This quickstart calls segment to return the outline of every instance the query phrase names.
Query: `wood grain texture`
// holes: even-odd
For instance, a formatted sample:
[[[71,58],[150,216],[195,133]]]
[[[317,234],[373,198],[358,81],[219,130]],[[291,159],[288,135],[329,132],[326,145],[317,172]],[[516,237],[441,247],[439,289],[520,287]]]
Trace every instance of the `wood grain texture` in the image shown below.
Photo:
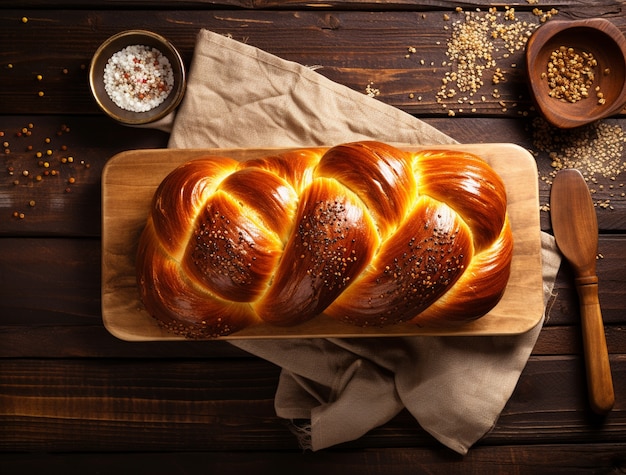
[[[474,8],[486,8],[490,6],[502,6],[500,2],[493,1],[471,0],[456,1],[452,0],[391,0],[382,4],[377,2],[365,0],[340,0],[327,2],[323,0],[308,1],[296,0],[173,0],[164,5],[158,5],[162,9],[166,10],[175,9],[212,9],[224,7],[255,9],[327,9],[337,9],[348,10],[357,9],[370,11],[374,10],[392,10],[399,9],[412,11],[447,10],[454,10],[458,5],[467,9]],[[601,13],[614,12],[624,3],[618,0],[563,0],[557,3],[562,8],[573,11],[587,9],[592,9]],[[144,9],[155,5],[154,0],[127,0],[123,2],[116,0],[90,0],[89,6],[94,9]],[[45,0],[22,0],[19,5],[25,9],[32,9],[49,8],[50,4]],[[74,8],[84,6],[85,0],[64,0],[55,3],[56,8]],[[517,9],[529,9],[529,3],[524,0],[517,0],[507,3]],[[14,4],[1,4],[5,9],[14,9]],[[552,1],[549,5],[556,4]]]
[[[283,421],[274,414],[273,400],[279,369],[270,363],[254,358],[209,361],[201,359],[163,360],[137,359],[99,360],[82,358],[55,360],[24,359],[3,361],[0,382],[3,390],[0,396],[0,450],[5,451],[71,451],[75,452],[160,451],[297,450],[296,442]],[[505,407],[493,430],[478,445],[566,443],[626,443],[623,426],[626,421],[626,408],[623,398],[618,399],[612,412],[605,418],[596,417],[587,407],[582,358],[567,356],[531,357],[514,394]],[[390,421],[357,441],[342,444],[341,448],[370,449],[385,447],[428,447],[437,451],[438,443],[418,425],[408,412],[404,411]],[[626,359],[620,355],[612,357],[616,394],[623,394],[626,389]]]
[[[554,235],[558,248],[574,269],[576,286],[579,298],[590,403],[596,413],[604,414],[611,410],[614,403],[614,393],[600,304],[598,294],[598,279],[596,273],[596,258],[598,246],[598,235],[596,214],[586,182],[579,170],[561,170],[556,176],[551,190],[551,215]]]
[[[238,451],[167,453],[132,453],[110,454],[95,453],[79,454],[12,454],[3,456],[0,466],[10,473],[34,473],[43,471],[51,475],[83,475],[96,466],[104,472],[113,472],[121,474],[132,474],[145,471],[155,475],[188,475],[197,474],[199,466],[208,473],[232,474],[237,475],[251,471],[260,475],[293,472],[305,475],[317,474],[342,475],[353,469],[364,475],[386,474],[397,475],[426,471],[433,475],[465,474],[498,475],[503,473],[532,474],[545,473],[546,467],[552,467],[550,474],[569,475],[573,473],[622,473],[626,468],[626,457],[619,455],[623,446],[618,443],[603,443],[570,445],[561,444],[527,445],[479,446],[464,458],[445,450],[419,447],[385,448],[377,450],[336,450],[318,453],[301,453],[297,451],[268,452]]]
[[[0,288],[0,322],[9,329],[15,325],[31,325],[35,328],[57,325],[61,327],[101,325],[100,273],[101,269],[101,241],[96,239],[54,238],[2,238],[0,242],[0,280],[3,284]],[[626,313],[626,300],[623,295],[623,284],[626,280],[626,257],[623,252],[626,235],[601,235],[600,248],[604,257],[598,260],[598,273],[600,280],[600,299],[606,323],[618,327],[623,324]],[[555,285],[556,298],[549,311],[548,325],[578,325],[578,306],[572,273],[564,262]],[[37,346],[34,340],[30,346],[35,350]],[[0,344],[0,352],[5,347]]]
[[[446,73],[452,71],[453,58],[446,54],[454,22],[463,18],[464,12],[456,12],[457,3],[428,12],[414,3],[408,11],[382,11],[383,3],[375,11],[361,10],[355,1],[353,8],[342,10],[324,2],[321,6],[295,10],[283,2],[280,10],[246,9],[130,9],[118,10],[107,9],[34,10],[27,12],[29,20],[26,24],[20,22],[25,10],[0,10],[4,28],[0,32],[0,44],[11,44],[11,38],[20,38],[3,56],[4,72],[0,77],[0,102],[5,113],[18,114],[31,110],[52,114],[62,111],[73,114],[98,114],[98,109],[88,87],[88,68],[92,55],[103,41],[119,31],[137,28],[148,28],[168,38],[180,51],[186,66],[190,66],[197,33],[204,28],[260,48],[285,59],[316,67],[317,72],[352,89],[365,93],[369,84],[379,92],[378,99],[413,114],[447,117],[451,110],[459,117],[485,115],[516,118],[523,114],[534,114],[525,74],[523,47],[506,53],[502,43],[494,56],[507,84],[492,84],[493,71],[485,72],[484,83],[472,104],[459,105],[460,95],[439,103],[436,97]],[[542,19],[531,10],[535,7],[519,3],[514,14],[519,24],[540,25]],[[619,4],[599,4],[604,12],[614,12],[609,18],[622,32],[626,32],[626,17],[620,15]],[[565,9],[560,15],[566,19],[576,15],[591,15],[592,8],[588,6],[569,13]],[[46,55],[41,52],[41,44],[47,44]],[[504,15],[504,8],[498,4],[499,15]],[[549,6],[541,5],[541,11],[549,11]],[[44,77],[40,82],[35,79],[38,73]],[[408,53],[409,46],[415,48],[415,53]],[[476,11],[470,4],[466,11]]]
[[[167,146],[167,134],[156,130],[130,128],[117,125],[103,116],[30,115],[20,116],[0,115],[0,131],[4,132],[10,151],[4,158],[4,166],[14,170],[0,175],[0,236],[99,236],[101,232],[100,201],[101,189],[101,172],[109,159],[122,151],[136,149],[163,148]],[[535,131],[532,120],[525,119],[472,117],[474,118],[427,118],[423,120],[461,143],[485,142],[513,143],[530,151],[536,160],[539,176],[539,205],[549,204],[550,185],[544,178],[553,173],[552,160],[548,152],[538,150],[533,138]],[[610,176],[596,176],[593,197],[595,203],[610,203],[612,208],[596,207],[600,231],[617,233],[626,228],[626,199],[620,195],[625,191],[623,174],[612,180]],[[59,174],[54,177],[44,177],[40,183],[35,179],[45,171],[34,154],[38,151],[45,153],[51,149],[51,169],[56,169]],[[614,128],[616,134],[626,129],[626,119],[611,119],[602,122],[607,126]],[[542,231],[550,231],[549,213],[543,209],[540,214]],[[34,125],[30,136],[15,136],[30,123]],[[62,163],[62,158],[69,156],[74,157],[74,164]],[[13,218],[14,212],[24,212],[24,219]],[[67,181],[72,174],[77,181],[69,187]],[[556,130],[547,130],[550,135],[558,134]],[[70,132],[60,133],[64,125]],[[29,174],[28,178],[21,175],[25,169]],[[626,154],[622,149],[621,160],[626,159]],[[33,208],[28,204],[33,200],[37,203]],[[45,138],[51,138],[52,144],[45,143]]]
[[[189,66],[198,29],[208,28],[302,64],[322,66],[318,73],[364,94],[368,85],[379,91],[377,99],[419,117],[462,143],[515,143],[531,152],[537,164],[540,206],[549,203],[551,173],[555,170],[550,151],[538,149],[538,113],[531,107],[521,50],[496,59],[507,80],[494,86],[489,73],[475,108],[436,101],[435,96],[449,67],[446,51],[458,5],[465,12],[495,8],[504,13],[502,2],[435,0],[345,0],[333,1],[271,0],[89,0],[26,0],[0,3],[0,121],[2,164],[0,176],[0,473],[215,473],[347,473],[378,474],[623,473],[626,469],[626,293],[626,199],[622,196],[624,173],[590,182],[600,230],[597,270],[609,357],[615,384],[616,406],[607,417],[594,416],[587,403],[580,316],[572,269],[566,262],[559,271],[548,318],[514,392],[493,430],[463,458],[436,443],[406,412],[355,442],[316,453],[302,453],[283,421],[275,416],[272,401],[280,370],[224,342],[126,342],[113,337],[101,323],[101,176],[110,157],[127,150],[167,147],[167,134],[153,130],[124,128],[105,118],[89,95],[87,69],[91,56],[103,39],[122,29],[144,27],[162,33],[176,44]],[[557,8],[559,19],[606,18],[626,33],[626,2],[610,0],[567,0],[556,2],[518,0],[510,3],[520,21],[537,22],[533,9]],[[600,122],[617,138],[626,128],[624,113]],[[550,213],[543,207],[540,216],[541,229],[551,233]],[[47,175],[35,152],[52,152]],[[624,142],[615,142],[618,160],[625,161]],[[549,129],[546,136],[562,138],[561,131]],[[31,122],[30,136],[17,136]]]

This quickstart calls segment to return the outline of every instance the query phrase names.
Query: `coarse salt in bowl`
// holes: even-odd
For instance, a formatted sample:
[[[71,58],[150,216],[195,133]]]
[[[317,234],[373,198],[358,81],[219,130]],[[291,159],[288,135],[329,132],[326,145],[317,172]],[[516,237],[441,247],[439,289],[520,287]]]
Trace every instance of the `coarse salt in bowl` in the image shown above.
[[[131,30],[116,34],[105,41],[98,49],[92,59],[89,77],[91,90],[96,101],[103,111],[118,122],[127,125],[141,125],[153,123],[165,117],[178,106],[184,94],[186,83],[184,65],[179,53],[171,43],[162,36],[152,32],[143,30]]]

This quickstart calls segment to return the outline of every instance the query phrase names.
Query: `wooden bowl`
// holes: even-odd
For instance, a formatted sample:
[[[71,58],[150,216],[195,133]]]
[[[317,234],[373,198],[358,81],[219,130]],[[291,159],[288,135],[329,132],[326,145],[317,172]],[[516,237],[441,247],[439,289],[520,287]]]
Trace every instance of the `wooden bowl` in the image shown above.
[[[151,123],[163,118],[173,111],[182,100],[186,87],[186,76],[183,62],[179,53],[173,45],[162,36],[152,32],[143,30],[127,30],[114,35],[103,42],[94,54],[90,65],[89,76],[90,87],[93,95],[98,105],[108,116],[125,125],[142,125]],[[132,45],[140,45],[158,49],[168,60],[171,66],[174,78],[173,88],[165,100],[157,106],[145,112],[130,111],[118,106],[105,90],[104,77],[104,71],[108,61],[114,54],[126,47]]]
[[[560,128],[572,128],[584,125],[615,114],[621,111],[626,104],[626,39],[619,29],[609,21],[602,19],[586,19],[573,21],[550,21],[538,28],[528,41],[526,52],[526,64],[529,83],[534,102],[547,121]],[[587,97],[571,102],[563,98],[550,96],[552,89],[546,76],[551,54],[563,46],[579,53],[584,52],[591,53],[597,62],[597,66],[593,68],[594,74],[593,83]],[[602,94],[604,101],[600,101],[597,95],[596,86]]]

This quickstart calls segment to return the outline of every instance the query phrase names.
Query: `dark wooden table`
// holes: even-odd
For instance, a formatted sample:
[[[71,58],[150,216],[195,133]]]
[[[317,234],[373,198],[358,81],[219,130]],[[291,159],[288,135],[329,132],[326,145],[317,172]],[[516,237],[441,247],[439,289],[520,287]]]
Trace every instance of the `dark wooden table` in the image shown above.
[[[620,114],[577,134],[585,136],[582,142],[571,133],[546,130],[552,144],[541,150],[540,130],[546,131],[532,107],[524,77],[523,49],[497,53],[502,80],[493,68],[484,74],[484,85],[472,98],[436,100],[443,79],[452,66],[447,53],[455,22],[467,13],[490,8],[485,2],[343,0],[330,2],[206,0],[171,1],[143,0],[44,1],[22,0],[17,8],[4,1],[0,6],[0,128],[3,157],[0,178],[0,473],[273,473],[281,469],[296,473],[625,473],[626,461],[626,213],[624,158],[626,116]],[[595,416],[588,407],[577,302],[570,268],[564,264],[555,283],[558,296],[517,387],[493,430],[463,458],[442,446],[419,427],[407,412],[356,441],[316,453],[303,453],[272,407],[279,368],[220,342],[128,343],[112,337],[102,325],[100,303],[101,170],[109,158],[122,150],[166,147],[167,135],[159,131],[130,129],[115,124],[98,111],[88,89],[87,71],[91,56],[103,40],[121,30],[145,27],[167,36],[179,49],[189,65],[198,29],[204,28],[233,37],[292,61],[323,66],[319,73],[419,117],[461,142],[514,142],[534,152],[539,167],[541,228],[550,232],[548,203],[551,171],[566,141],[613,168],[590,180],[600,228],[598,268],[600,292],[616,395],[615,408],[606,418]],[[522,30],[540,22],[553,7],[562,19],[606,17],[626,33],[626,3],[612,0],[541,2],[513,1],[515,22]],[[497,10],[502,19],[508,11],[498,2]]]

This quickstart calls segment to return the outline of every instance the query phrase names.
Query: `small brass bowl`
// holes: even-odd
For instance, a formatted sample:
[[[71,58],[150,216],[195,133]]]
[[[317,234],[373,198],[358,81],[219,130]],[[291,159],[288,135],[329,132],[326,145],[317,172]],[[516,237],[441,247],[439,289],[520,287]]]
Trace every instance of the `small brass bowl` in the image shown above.
[[[536,30],[529,39],[526,50],[526,64],[529,83],[534,102],[545,119],[556,127],[567,129],[585,125],[620,112],[626,104],[626,39],[619,29],[609,21],[602,19],[587,19],[572,21],[549,21]],[[571,102],[565,99],[554,97],[554,92],[546,76],[551,55],[561,47],[572,48],[579,53],[584,52],[591,53],[597,62],[597,66],[593,68],[594,78],[587,97]]]
[[[114,35],[103,42],[94,54],[90,65],[89,80],[91,91],[99,107],[109,116],[120,123],[126,125],[143,125],[158,121],[168,115],[181,103],[186,87],[186,75],[183,62],[179,53],[171,43],[161,35],[146,30],[127,30]],[[139,45],[156,48],[168,59],[171,66],[174,78],[173,88],[165,100],[157,106],[145,112],[129,111],[118,106],[111,98],[105,89],[104,78],[104,71],[108,61],[117,52],[130,45]]]

